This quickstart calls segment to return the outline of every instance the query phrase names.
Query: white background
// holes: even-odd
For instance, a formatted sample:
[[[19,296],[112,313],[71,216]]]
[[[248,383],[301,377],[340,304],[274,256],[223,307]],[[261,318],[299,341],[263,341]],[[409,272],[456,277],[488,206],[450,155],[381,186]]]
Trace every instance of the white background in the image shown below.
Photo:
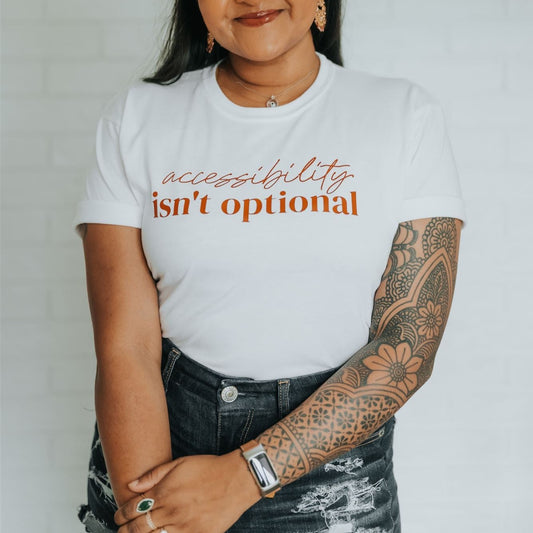
[[[348,0],[344,29],[345,66],[413,79],[431,91],[443,104],[468,206],[469,224],[463,236],[458,280],[452,313],[431,379],[399,412],[395,445],[395,466],[405,533],[531,532],[529,513],[533,500],[531,438],[532,319],[531,216],[533,197],[533,0]],[[96,121],[105,101],[122,86],[152,71],[169,2],[161,0],[4,0],[2,7],[2,247],[2,478],[2,522],[6,532],[82,533],[75,510],[85,499],[85,484],[94,418],[93,390],[95,361],[81,241],[69,226],[93,155]]]

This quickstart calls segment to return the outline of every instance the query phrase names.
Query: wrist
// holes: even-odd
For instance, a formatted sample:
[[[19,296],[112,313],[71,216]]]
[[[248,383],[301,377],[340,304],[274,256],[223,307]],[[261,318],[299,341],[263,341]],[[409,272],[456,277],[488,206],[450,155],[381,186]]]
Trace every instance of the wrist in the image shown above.
[[[248,503],[248,507],[250,507],[258,501],[262,499],[262,494],[252,473],[249,468],[246,460],[242,455],[240,448],[228,453],[234,465],[234,470],[237,490],[243,495],[244,501]]]
[[[261,493],[262,497],[273,498],[277,491],[281,490],[281,483],[276,471],[275,467],[262,443],[255,439],[251,439],[239,447],[251,473]]]

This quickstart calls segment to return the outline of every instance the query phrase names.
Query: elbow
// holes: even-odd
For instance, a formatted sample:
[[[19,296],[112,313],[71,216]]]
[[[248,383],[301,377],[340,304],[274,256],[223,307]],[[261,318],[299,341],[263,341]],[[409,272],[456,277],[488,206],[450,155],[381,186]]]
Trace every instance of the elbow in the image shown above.
[[[417,373],[417,389],[422,387],[430,378],[433,372],[434,365],[436,353],[427,354],[422,360],[419,371]]]

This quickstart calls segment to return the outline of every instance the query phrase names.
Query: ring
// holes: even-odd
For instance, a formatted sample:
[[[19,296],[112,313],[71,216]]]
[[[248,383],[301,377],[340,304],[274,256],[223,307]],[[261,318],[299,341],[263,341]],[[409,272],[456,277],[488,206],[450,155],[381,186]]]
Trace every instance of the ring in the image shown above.
[[[137,512],[144,513],[150,510],[153,506],[155,502],[155,500],[151,498],[144,498],[138,502],[136,509]]]
[[[159,528],[153,523],[150,513],[150,511],[147,511],[146,514],[146,519],[148,524],[152,531],[153,531]]]

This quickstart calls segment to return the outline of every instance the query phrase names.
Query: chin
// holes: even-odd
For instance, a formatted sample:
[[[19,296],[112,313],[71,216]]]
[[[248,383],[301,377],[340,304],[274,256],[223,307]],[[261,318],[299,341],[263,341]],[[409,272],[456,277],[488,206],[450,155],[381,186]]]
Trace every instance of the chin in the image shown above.
[[[287,50],[280,48],[279,43],[274,44],[271,46],[266,45],[262,42],[260,47],[256,45],[242,50],[242,53],[236,54],[251,61],[264,62],[272,60],[278,57],[283,54]]]

